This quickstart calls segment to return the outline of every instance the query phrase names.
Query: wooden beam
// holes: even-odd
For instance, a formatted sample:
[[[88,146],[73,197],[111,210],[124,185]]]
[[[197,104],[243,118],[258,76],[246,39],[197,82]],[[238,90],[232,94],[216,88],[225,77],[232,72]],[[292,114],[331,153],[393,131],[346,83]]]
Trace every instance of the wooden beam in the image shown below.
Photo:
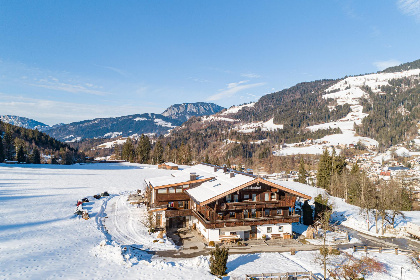
[[[280,185],[266,180],[261,178],[256,178],[256,179],[225,192],[214,197],[199,203],[201,205],[205,205],[222,198],[228,195],[247,187],[252,185],[255,183],[260,184],[258,183],[262,183],[270,186],[284,191],[305,199],[309,199],[313,198],[309,196]]]
[[[214,177],[209,177],[211,178],[205,178],[197,180],[191,181],[182,182],[178,183],[165,185],[153,187],[155,189],[159,189],[171,187],[181,186],[186,184],[190,184],[199,183],[207,181],[214,179]]]

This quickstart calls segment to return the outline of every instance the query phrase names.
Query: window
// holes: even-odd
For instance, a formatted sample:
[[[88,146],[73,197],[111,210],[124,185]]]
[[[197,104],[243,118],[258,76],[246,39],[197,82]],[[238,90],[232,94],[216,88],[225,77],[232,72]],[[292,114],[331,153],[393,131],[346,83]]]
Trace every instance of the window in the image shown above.
[[[256,201],[256,194],[252,194],[252,201]]]
[[[188,183],[187,185],[183,185],[182,188],[184,189],[188,189],[189,187]]]
[[[266,217],[270,216],[270,210],[269,209],[265,209],[265,215]]]
[[[226,201],[229,202],[231,201],[231,195],[230,194],[226,196]]]
[[[244,210],[243,212],[244,216],[244,218],[249,218],[249,211],[248,210]]]
[[[283,215],[283,213],[282,209],[277,209],[277,215]]]
[[[250,199],[249,198],[249,194],[244,194],[244,195],[243,199],[246,200]]]
[[[166,194],[167,193],[167,189],[165,188],[161,189],[158,189],[158,194]]]
[[[282,232],[283,232],[283,226],[279,226],[279,230],[277,231]]]
[[[256,218],[256,209],[251,209],[251,216],[252,218]]]
[[[169,188],[169,193],[175,193],[175,189],[176,188],[173,187]]]
[[[234,196],[234,202],[238,202],[238,196],[236,193]]]
[[[272,227],[267,227],[267,233],[272,233]]]
[[[179,209],[183,209],[184,207],[184,202],[182,201],[178,201],[178,207]]]
[[[232,218],[236,217],[235,216],[235,212],[229,212],[229,216]]]
[[[276,200],[276,193],[271,193],[271,200]]]
[[[265,193],[265,201],[269,201],[270,195],[269,193]]]
[[[184,201],[184,209],[189,209],[189,202],[188,201]]]
[[[230,235],[233,236],[237,235],[237,233],[235,232],[230,232]]]
[[[174,207],[174,202],[168,202],[168,207]]]
[[[182,187],[176,187],[176,193],[182,193]]]
[[[223,213],[218,213],[218,218],[219,220],[223,220]]]

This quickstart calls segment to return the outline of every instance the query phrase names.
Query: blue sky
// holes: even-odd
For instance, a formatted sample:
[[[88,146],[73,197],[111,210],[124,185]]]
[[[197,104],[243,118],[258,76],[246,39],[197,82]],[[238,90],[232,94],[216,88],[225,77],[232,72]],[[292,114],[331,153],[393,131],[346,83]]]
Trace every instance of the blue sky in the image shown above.
[[[375,72],[385,67],[420,59],[420,0],[358,1],[342,0],[320,1],[241,0],[235,1],[75,1],[0,1],[0,114],[12,114],[31,118],[50,124],[76,121],[98,117],[110,117],[149,112],[159,113],[172,104],[205,101],[227,107],[258,100],[262,95],[286,88],[300,82],[326,78],[340,78],[344,76]]]

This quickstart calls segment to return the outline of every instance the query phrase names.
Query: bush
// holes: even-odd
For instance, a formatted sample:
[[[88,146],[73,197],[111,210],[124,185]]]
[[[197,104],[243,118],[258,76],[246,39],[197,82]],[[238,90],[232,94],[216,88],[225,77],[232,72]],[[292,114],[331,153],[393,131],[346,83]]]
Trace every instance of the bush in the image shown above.
[[[333,255],[340,255],[341,253],[338,249],[334,248],[333,247],[330,251],[330,254]]]
[[[211,274],[218,276],[220,276],[225,275],[227,268],[226,266],[228,258],[228,249],[226,248],[221,248],[217,245],[210,253],[210,270]]]
[[[214,241],[210,241],[209,244],[210,247],[215,247],[215,242]]]

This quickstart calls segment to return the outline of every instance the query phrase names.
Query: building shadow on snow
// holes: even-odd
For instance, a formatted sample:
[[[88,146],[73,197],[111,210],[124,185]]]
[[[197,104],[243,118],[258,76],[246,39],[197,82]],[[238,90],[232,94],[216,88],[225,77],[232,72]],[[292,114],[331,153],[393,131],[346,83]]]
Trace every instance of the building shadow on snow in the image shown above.
[[[248,263],[254,262],[255,260],[259,259],[260,255],[258,254],[248,254],[246,255],[242,255],[235,259],[231,261],[228,261],[227,266],[227,273],[234,271],[234,270],[243,265],[245,265]]]

